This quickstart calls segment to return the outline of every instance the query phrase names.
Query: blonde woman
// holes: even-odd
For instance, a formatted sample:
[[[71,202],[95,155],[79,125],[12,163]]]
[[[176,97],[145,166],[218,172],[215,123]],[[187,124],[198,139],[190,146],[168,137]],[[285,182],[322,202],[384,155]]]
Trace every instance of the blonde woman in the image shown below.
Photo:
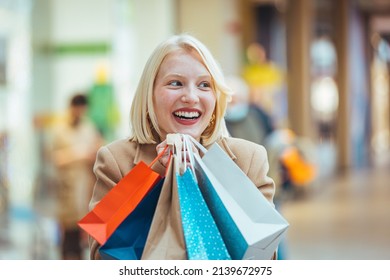
[[[113,186],[114,187],[140,160],[149,164],[166,145],[166,135],[170,133],[182,133],[190,135],[207,147],[217,142],[247,175],[271,203],[273,203],[274,189],[274,181],[267,176],[269,166],[266,151],[262,146],[244,140],[229,137],[225,125],[224,116],[231,91],[226,85],[220,68],[208,49],[194,37],[186,35],[174,35],[160,44],[154,51],[147,62],[141,77],[132,104],[130,118],[132,132],[129,138],[118,140],[100,149],[95,163],[94,170],[97,179],[90,205],[91,210]],[[157,172],[164,176],[168,159],[167,155],[160,159],[152,168]],[[90,239],[91,259],[100,259],[99,246],[96,240]]]

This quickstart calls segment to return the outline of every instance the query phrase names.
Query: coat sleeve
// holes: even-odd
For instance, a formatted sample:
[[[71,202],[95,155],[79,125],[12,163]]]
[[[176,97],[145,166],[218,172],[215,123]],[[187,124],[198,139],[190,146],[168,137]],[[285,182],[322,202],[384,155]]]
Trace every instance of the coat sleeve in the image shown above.
[[[272,205],[274,205],[273,200],[275,192],[275,185],[273,179],[268,176],[269,168],[269,164],[266,150],[263,146],[259,146],[255,150],[249,164],[249,167],[247,175],[254,183],[257,187]]]
[[[101,199],[118,183],[123,176],[120,171],[118,164],[111,152],[107,147],[103,147],[99,149],[94,166],[94,173],[96,177],[96,181],[94,187],[93,194],[89,205],[89,209],[92,210]],[[100,244],[90,236],[89,239],[90,259],[102,259],[98,251]]]
[[[275,184],[273,179],[268,176],[269,169],[269,165],[267,153],[266,149],[262,146],[246,140],[234,138],[230,138],[227,142],[227,147],[225,144],[225,150],[229,154],[239,167],[248,177],[265,197],[274,207],[273,199],[275,194]]]

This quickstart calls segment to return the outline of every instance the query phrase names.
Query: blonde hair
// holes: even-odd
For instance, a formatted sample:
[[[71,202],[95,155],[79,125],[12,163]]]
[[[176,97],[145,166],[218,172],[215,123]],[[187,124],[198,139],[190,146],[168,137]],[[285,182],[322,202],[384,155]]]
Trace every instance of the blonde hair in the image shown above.
[[[216,103],[214,111],[215,120],[211,122],[209,127],[205,129],[201,136],[202,144],[206,146],[213,143],[222,137],[228,135],[224,118],[227,105],[232,93],[226,84],[221,69],[206,46],[194,37],[187,34],[182,34],[173,36],[158,45],[149,58],[146,64],[140,79],[132,104],[130,114],[131,129],[132,131],[131,140],[144,144],[158,143],[161,134],[153,104],[153,95],[154,83],[160,67],[164,59],[167,55],[179,50],[193,51],[200,57],[201,61],[207,69],[211,76],[213,90],[216,96]]]

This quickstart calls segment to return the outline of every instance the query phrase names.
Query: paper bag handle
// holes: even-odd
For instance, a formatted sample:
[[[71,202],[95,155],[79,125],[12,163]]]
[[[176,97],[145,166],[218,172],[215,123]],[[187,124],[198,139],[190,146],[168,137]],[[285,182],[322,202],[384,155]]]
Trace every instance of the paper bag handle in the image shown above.
[[[189,161],[191,170],[193,171],[193,174],[195,174],[195,170],[194,165],[195,163],[194,154],[192,151],[192,146],[191,142],[187,136],[189,135],[182,134],[184,146],[184,149],[187,150],[187,153],[185,153],[185,157],[184,160],[186,164],[186,156],[188,152]],[[197,183],[197,179],[195,176],[195,180]]]
[[[190,135],[185,135],[185,137],[187,137],[198,149],[202,151],[203,154],[207,153],[207,149],[201,144]]]
[[[179,165],[183,163],[183,169],[186,170],[188,165],[187,161],[187,157],[188,157],[189,165],[195,175],[194,162],[194,156],[192,152],[192,149],[191,142],[188,138],[186,134],[176,133],[173,134],[168,134],[167,137],[167,145],[173,147],[173,153],[178,159],[179,160],[175,161],[176,165],[176,167],[175,165],[176,170],[180,170]]]
[[[153,166],[156,162],[157,160],[161,158],[166,151],[168,147],[169,146],[165,146],[163,150],[163,151],[160,152],[154,160],[150,163],[148,167],[151,168],[151,166]]]

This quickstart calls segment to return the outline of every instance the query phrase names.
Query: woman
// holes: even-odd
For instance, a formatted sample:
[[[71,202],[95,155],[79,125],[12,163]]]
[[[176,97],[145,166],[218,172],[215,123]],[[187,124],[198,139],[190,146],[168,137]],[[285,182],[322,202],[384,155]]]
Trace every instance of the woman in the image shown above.
[[[231,94],[229,89],[225,84],[221,70],[209,51],[203,44],[193,37],[188,35],[177,35],[160,44],[155,50],[147,62],[134,97],[131,109],[131,116],[132,134],[130,138],[116,141],[100,149],[98,153],[94,169],[97,179],[90,206],[91,210],[113,186],[141,160],[149,164],[166,145],[166,135],[170,133],[181,133],[190,135],[207,147],[217,142],[247,175],[272,204],[274,193],[274,181],[267,176],[268,168],[267,154],[263,147],[241,139],[229,138],[227,132],[224,120],[224,116],[228,100]],[[167,155],[160,159],[152,168],[157,172],[164,176],[168,159]],[[91,259],[100,259],[97,241],[90,239]]]

